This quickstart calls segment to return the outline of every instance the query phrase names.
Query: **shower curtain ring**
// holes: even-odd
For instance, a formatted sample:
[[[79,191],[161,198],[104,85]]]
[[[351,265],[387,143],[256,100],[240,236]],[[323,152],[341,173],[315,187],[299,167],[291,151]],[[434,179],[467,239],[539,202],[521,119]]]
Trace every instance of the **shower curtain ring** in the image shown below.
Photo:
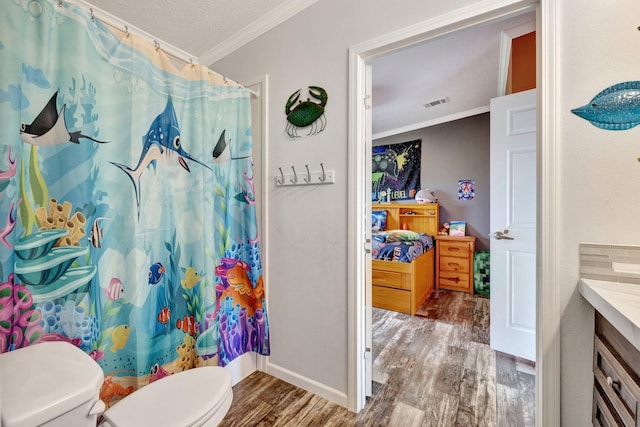
[[[297,173],[296,172],[294,166],[290,167],[292,168],[294,176],[293,179],[290,180],[291,183],[296,184],[298,181]]]
[[[281,177],[279,180],[276,176],[276,183],[280,185],[283,185],[285,182],[285,180],[283,172],[281,167],[278,168],[280,172]]]
[[[124,26],[125,30],[125,38],[127,38],[127,40],[130,36],[129,30],[127,25]]]
[[[323,165],[323,163],[320,163],[322,171],[322,176],[318,178],[321,182],[325,182],[326,180],[326,176],[325,171]]]
[[[94,12],[92,8],[89,8],[90,13],[91,17],[91,21],[94,22],[95,22],[95,17]]]
[[[305,167],[307,171],[307,177],[305,178],[304,179],[305,182],[310,183],[311,181],[311,176],[308,165],[309,164],[305,164]]]

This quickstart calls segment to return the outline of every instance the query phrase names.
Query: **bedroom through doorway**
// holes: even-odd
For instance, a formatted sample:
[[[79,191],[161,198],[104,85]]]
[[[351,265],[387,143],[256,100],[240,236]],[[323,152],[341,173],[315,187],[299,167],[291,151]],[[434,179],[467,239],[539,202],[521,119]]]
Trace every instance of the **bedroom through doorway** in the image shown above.
[[[367,407],[387,400],[395,403],[388,408],[388,416],[425,420],[436,425],[451,423],[470,425],[482,424],[535,425],[535,362],[491,350],[489,341],[490,309],[491,299],[473,287],[473,275],[469,274],[466,285],[471,287],[471,292],[459,292],[454,285],[446,289],[434,289],[413,313],[378,307],[372,308],[372,394],[362,415],[366,418]],[[535,12],[528,11],[446,34],[419,44],[433,51],[423,55],[429,60],[423,65],[416,53],[421,46],[414,45],[371,58],[372,80],[372,147],[389,146],[420,140],[420,188],[432,192],[438,200],[438,223],[435,235],[445,222],[465,220],[466,235],[475,237],[472,250],[467,244],[460,249],[471,252],[466,261],[474,262],[475,253],[490,250],[489,200],[490,98],[501,94],[496,92],[497,82],[477,105],[455,110],[455,101],[462,95],[473,96],[464,84],[477,84],[476,75],[495,58],[479,47],[476,56],[460,52],[459,46],[472,45],[480,38],[478,31],[495,31],[489,27],[500,27],[498,33],[528,26],[535,28]],[[427,87],[428,83],[411,86],[410,71],[440,85],[432,102],[441,101],[424,109],[449,108],[445,113],[412,117],[412,121],[394,125],[384,117],[399,109],[393,100],[406,98],[419,87]],[[450,76],[457,66],[462,88],[457,93],[447,86],[449,80],[431,76],[434,62]],[[394,90],[384,82],[387,75],[393,75],[396,80],[406,82],[409,88]],[[458,198],[463,181],[473,181],[472,199]],[[372,190],[372,210],[381,210],[384,204],[378,206],[379,194]],[[435,281],[440,262],[434,253],[433,277]],[[473,59],[465,73],[459,61]],[[374,269],[373,287],[380,283],[380,274]],[[415,200],[391,200],[395,203],[408,204]],[[392,62],[397,58],[394,70],[387,64]],[[398,220],[397,227],[402,230],[404,224]],[[377,250],[374,235],[373,252]],[[425,95],[423,104],[430,103]],[[410,58],[409,66],[403,57]]]

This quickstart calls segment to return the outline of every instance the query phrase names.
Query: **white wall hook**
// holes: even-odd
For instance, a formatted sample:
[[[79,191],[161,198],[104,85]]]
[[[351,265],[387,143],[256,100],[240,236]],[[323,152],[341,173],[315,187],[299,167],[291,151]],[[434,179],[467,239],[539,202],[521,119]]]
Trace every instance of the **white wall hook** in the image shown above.
[[[307,177],[305,178],[304,179],[305,182],[310,183],[311,181],[311,174],[309,170],[308,164],[305,164],[305,167],[307,171]]]

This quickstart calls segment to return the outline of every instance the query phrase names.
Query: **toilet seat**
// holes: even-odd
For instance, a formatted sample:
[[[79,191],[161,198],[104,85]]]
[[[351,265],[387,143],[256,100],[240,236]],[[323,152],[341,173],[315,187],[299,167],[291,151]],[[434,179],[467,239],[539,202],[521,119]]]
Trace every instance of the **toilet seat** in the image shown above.
[[[185,427],[189,426],[216,425],[224,416],[228,410],[232,400],[231,375],[221,367],[201,367],[171,375],[146,386],[126,397],[104,413],[104,418],[112,427],[147,426]]]

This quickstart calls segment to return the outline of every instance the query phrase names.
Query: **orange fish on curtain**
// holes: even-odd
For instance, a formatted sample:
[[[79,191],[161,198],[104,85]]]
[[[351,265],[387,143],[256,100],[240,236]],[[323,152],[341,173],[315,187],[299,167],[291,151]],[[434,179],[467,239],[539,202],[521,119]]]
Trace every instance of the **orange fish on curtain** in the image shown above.
[[[251,268],[246,262],[224,257],[216,268],[216,276],[220,278],[222,283],[216,284],[216,302],[215,317],[220,320],[218,330],[220,338],[218,352],[221,363],[225,364],[239,355],[247,351],[266,351],[267,324],[263,301],[264,297],[264,286],[261,274],[255,281],[255,288],[250,277]]]
[[[262,309],[263,305],[262,300],[264,296],[264,288],[262,276],[257,279],[255,290],[252,285],[248,275],[249,267],[247,263],[243,261],[239,261],[227,258],[223,258],[221,265],[216,268],[216,275],[226,280],[228,285],[221,290],[221,296],[218,301],[222,298],[229,297],[234,303],[246,309],[249,316],[253,316],[256,309]]]

